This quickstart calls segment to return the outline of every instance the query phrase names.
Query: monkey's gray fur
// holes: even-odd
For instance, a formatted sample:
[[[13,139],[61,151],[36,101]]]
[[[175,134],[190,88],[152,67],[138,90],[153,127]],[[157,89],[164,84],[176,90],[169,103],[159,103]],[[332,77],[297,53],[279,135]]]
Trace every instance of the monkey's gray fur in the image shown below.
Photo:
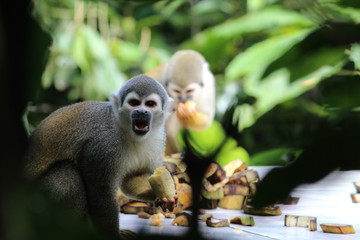
[[[155,197],[148,184],[147,179],[161,163],[165,145],[165,121],[170,112],[172,101],[168,96],[165,90],[158,82],[142,74],[127,81],[116,95],[112,95],[113,102],[83,102],[64,107],[56,111],[43,121],[30,137],[27,161],[25,172],[28,178],[40,180],[56,198],[69,204],[80,215],[89,216],[93,224],[102,230],[117,238],[123,233],[119,229],[119,208],[117,200],[116,191],[119,186],[123,193],[133,198],[148,201],[153,201]],[[131,113],[140,110],[150,115],[149,130],[141,135],[134,133],[133,126],[135,120],[131,118]],[[126,102],[134,98],[142,102],[140,106],[132,106]],[[148,108],[149,101],[159,104]]]

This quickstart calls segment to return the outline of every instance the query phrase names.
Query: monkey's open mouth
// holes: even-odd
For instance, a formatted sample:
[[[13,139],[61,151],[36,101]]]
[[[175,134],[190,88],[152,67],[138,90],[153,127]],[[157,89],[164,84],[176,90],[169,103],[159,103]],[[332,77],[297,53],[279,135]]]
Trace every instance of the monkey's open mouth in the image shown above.
[[[144,135],[149,131],[150,125],[148,121],[144,120],[136,120],[134,121],[133,122],[133,131],[138,135]]]

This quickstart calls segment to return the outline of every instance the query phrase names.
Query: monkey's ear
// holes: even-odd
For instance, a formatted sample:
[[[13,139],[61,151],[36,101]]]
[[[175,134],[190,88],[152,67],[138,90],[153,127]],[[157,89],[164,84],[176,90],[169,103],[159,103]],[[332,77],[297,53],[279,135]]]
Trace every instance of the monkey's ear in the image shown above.
[[[115,109],[119,109],[120,105],[120,100],[118,94],[118,92],[113,92],[110,97],[111,99],[111,101]]]
[[[165,105],[164,106],[164,110],[166,113],[168,117],[172,112],[172,106],[174,102],[173,98],[169,97],[168,98],[168,99]]]

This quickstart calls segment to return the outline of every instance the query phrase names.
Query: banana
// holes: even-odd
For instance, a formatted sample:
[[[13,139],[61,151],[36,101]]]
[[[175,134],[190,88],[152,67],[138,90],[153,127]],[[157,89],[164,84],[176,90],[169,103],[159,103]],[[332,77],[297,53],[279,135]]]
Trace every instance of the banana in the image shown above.
[[[317,219],[316,217],[306,216],[301,216],[285,215],[285,221],[284,225],[288,227],[309,227],[310,229],[310,231],[315,231],[317,228]]]
[[[340,224],[320,224],[321,229],[322,227],[323,232],[328,233],[344,234],[348,234],[355,233],[355,231],[352,225]]]
[[[185,212],[182,213],[177,215],[177,217],[173,220],[172,225],[177,226],[189,226],[191,221],[192,215],[189,214]]]
[[[162,220],[164,217],[165,216],[161,213],[156,213],[158,214],[153,214],[151,217],[151,226],[163,226]]]
[[[173,199],[175,195],[175,185],[170,173],[169,172],[164,166],[163,166],[156,169],[153,175],[150,176],[148,180],[156,196],[160,198],[166,198],[169,200]]]
[[[226,177],[231,177],[234,173],[237,168],[242,167],[240,166],[244,163],[239,159],[235,159],[237,160],[234,160],[224,166],[223,167],[224,170],[226,174]]]
[[[229,227],[229,224],[228,219],[218,219],[211,217],[209,218],[207,218],[206,223],[207,226],[212,227]]]
[[[244,213],[255,215],[264,216],[273,216],[280,215],[282,214],[281,209],[277,206],[268,206],[260,208],[256,208],[252,206],[247,204],[248,205],[243,206]]]
[[[234,224],[238,224],[246,226],[254,226],[255,224],[255,222],[253,216],[238,216],[240,217],[235,217],[230,220],[230,223]]]
[[[218,205],[220,208],[229,209],[238,209],[238,210],[242,209],[245,197],[246,196],[240,195],[227,195],[220,199]]]

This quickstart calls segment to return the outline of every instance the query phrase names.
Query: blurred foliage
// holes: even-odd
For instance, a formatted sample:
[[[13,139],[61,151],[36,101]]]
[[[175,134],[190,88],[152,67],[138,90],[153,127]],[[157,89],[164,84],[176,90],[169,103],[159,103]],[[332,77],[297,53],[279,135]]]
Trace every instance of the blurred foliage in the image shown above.
[[[148,71],[168,60],[177,49],[195,49],[204,55],[216,77],[217,87],[217,120],[223,123],[226,133],[253,156],[256,165],[281,164],[283,155],[292,154],[303,148],[304,144],[311,140],[311,135],[322,125],[341,117],[344,111],[356,111],[360,104],[358,93],[360,89],[360,7],[358,1],[346,0],[229,0],[225,1],[211,0],[117,1],[112,0],[98,1],[62,0],[34,0],[33,15],[53,39],[42,80],[42,87],[35,98],[29,100],[36,105],[47,103],[55,107],[82,100],[106,100],[110,92],[118,90],[125,80],[137,74]],[[35,111],[29,111],[29,128],[37,125],[41,117],[33,117]],[[270,151],[270,154],[259,154],[263,151]]]
[[[222,166],[236,159],[240,159],[242,162],[247,163],[249,162],[249,156],[246,150],[238,145],[235,139],[231,137],[227,136],[225,131],[221,124],[217,121],[214,121],[212,125],[207,129],[203,131],[199,132],[198,131],[188,130],[187,135],[189,142],[193,148],[194,152],[202,156],[207,157],[213,155],[214,157],[214,161],[218,162]],[[184,150],[186,146],[183,137],[184,135],[181,131],[178,135],[178,139],[182,150]]]

